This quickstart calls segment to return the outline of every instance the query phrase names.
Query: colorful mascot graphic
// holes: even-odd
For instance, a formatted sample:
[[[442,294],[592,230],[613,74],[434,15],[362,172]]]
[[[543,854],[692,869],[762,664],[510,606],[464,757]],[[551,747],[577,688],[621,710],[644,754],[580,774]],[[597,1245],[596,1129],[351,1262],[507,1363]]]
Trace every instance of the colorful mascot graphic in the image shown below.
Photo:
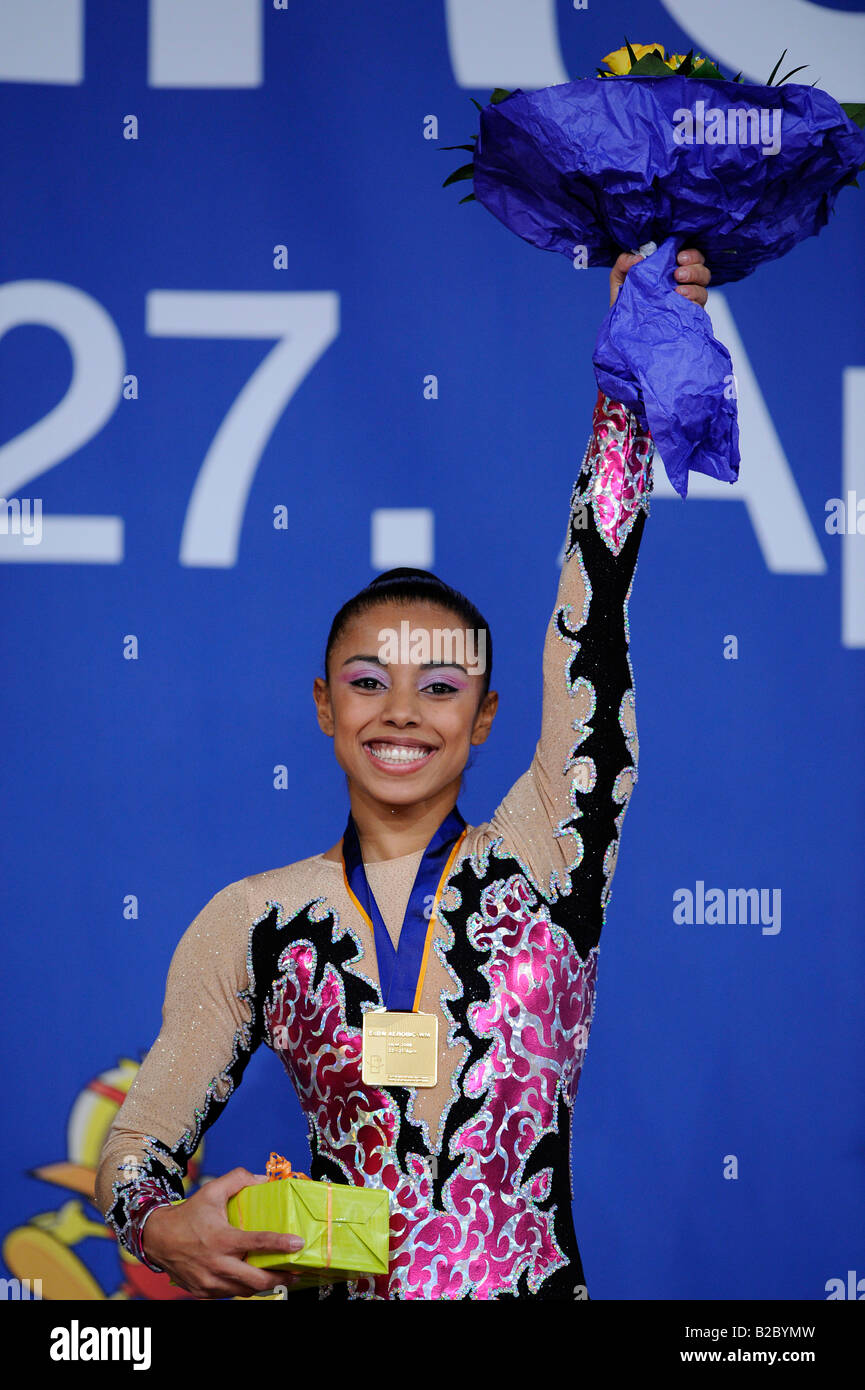
[[[94,1202],[94,1183],[100,1152],[108,1131],[138,1071],[139,1063],[123,1057],[116,1067],[100,1074],[83,1088],[72,1106],[67,1127],[68,1159],[35,1168],[30,1175],[75,1195],[54,1209],[36,1215],[6,1234],[1,1255],[12,1274],[20,1280],[41,1281],[42,1298],[49,1300],[100,1300],[109,1299],[178,1300],[193,1297],[170,1283],[168,1274],[153,1272],[129,1255],[116,1241],[113,1230],[105,1224]],[[115,1241],[120,1263],[120,1282],[112,1292],[105,1292],[74,1248],[88,1236]],[[188,1193],[207,1178],[201,1178],[202,1143],[191,1159],[185,1187]]]

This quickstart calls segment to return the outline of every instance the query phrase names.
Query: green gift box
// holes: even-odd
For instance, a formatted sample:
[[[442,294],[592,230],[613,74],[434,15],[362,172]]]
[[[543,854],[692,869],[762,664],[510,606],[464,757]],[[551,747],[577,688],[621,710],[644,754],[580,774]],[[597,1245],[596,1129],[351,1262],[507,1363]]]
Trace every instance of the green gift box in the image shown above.
[[[227,1201],[226,1212],[231,1224],[244,1230],[267,1231],[298,1235],[306,1242],[298,1252],[248,1252],[247,1263],[257,1267],[289,1271],[302,1277],[295,1288],[387,1273],[389,1256],[389,1193],[385,1190],[322,1182],[291,1176],[245,1187]]]

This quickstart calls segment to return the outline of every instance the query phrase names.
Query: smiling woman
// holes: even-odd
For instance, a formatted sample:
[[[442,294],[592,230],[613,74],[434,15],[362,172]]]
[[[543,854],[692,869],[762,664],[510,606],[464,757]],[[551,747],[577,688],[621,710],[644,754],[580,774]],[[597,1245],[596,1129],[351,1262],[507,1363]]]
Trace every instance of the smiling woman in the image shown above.
[[[278,1055],[308,1117],[313,1179],[388,1191],[390,1214],[389,1271],[296,1291],[297,1298],[417,1300],[583,1299],[588,1297],[573,1221],[570,1158],[572,1112],[594,1011],[597,959],[625,813],[638,770],[627,604],[650,497],[653,440],[623,406],[599,393],[589,443],[571,495],[564,561],[544,644],[542,724],[533,759],[486,823],[470,827],[455,804],[470,749],[489,737],[499,697],[489,687],[492,644],[484,618],[465,597],[424,571],[391,570],[356,595],[336,615],[313,692],[318,719],[347,778],[350,811],[342,838],[324,853],[229,884],[204,907],[177,945],[167,981],[163,1026],[107,1136],[97,1177],[97,1200],[127,1250],[198,1297],[248,1296],[291,1282],[291,1276],[247,1263],[251,1251],[297,1252],[303,1242],[295,1234],[238,1230],[225,1218],[228,1198],[266,1176],[236,1168],[183,1200],[189,1159],[239,1083],[250,1056],[262,1042]],[[681,294],[704,305],[709,273],[696,251],[682,251],[676,276]],[[621,256],[610,275],[613,299],[638,256]],[[405,630],[408,649],[391,641]]]
[[[498,703],[498,694],[489,691],[493,642],[487,622],[468,599],[425,570],[397,569],[380,576],[345,605],[334,618],[325,653],[326,677],[315,680],[314,691],[320,728],[334,739],[334,754],[346,774],[353,814],[368,858],[388,860],[422,849],[455,804],[470,747],[486,741]]]

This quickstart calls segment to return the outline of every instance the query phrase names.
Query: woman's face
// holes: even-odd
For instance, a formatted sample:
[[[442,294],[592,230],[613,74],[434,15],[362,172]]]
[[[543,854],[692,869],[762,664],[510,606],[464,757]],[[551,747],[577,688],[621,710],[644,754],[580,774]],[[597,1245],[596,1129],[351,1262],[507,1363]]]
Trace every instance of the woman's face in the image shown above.
[[[435,603],[382,603],[355,618],[331,649],[328,682],[316,677],[314,691],[320,728],[334,738],[334,753],[354,789],[385,803],[407,805],[433,797],[454,782],[458,786],[471,746],[486,741],[496,709],[498,695],[490,691],[482,701],[484,648],[474,629],[466,629],[461,618]]]

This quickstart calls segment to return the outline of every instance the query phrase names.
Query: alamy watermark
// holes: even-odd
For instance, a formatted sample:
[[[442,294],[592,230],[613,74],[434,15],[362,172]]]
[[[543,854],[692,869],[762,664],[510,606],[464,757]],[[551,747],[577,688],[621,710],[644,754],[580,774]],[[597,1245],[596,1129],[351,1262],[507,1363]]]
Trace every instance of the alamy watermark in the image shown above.
[[[698,880],[693,891],[688,888],[677,888],[673,894],[673,921],[679,924],[734,925],[761,925],[763,935],[776,935],[781,929],[781,889],[733,888],[705,888],[704,881]]]
[[[378,659],[383,663],[416,663],[426,665],[454,665],[464,667],[470,675],[482,675],[486,669],[486,629],[412,628],[408,620],[401,620],[399,632],[391,628],[381,629],[378,634]]]
[[[827,500],[824,507],[826,513],[824,527],[827,534],[844,535],[865,535],[865,497],[861,497],[853,490],[847,490],[846,499],[834,497]]]
[[[741,145],[760,145],[763,156],[776,155],[781,147],[781,110],[777,108],[733,107],[722,108],[708,107],[704,100],[697,100],[693,110],[679,107],[673,114],[673,139],[676,144]]]
[[[82,1326],[77,1319],[72,1319],[68,1326],[61,1325],[52,1329],[49,1356],[52,1361],[120,1361],[131,1362],[134,1370],[148,1370],[151,1365],[152,1329],[146,1326]]]
[[[25,1301],[33,1299],[42,1300],[42,1278],[36,1278],[0,1278],[0,1300]]]
[[[846,1280],[840,1277],[835,1277],[827,1280],[824,1287],[827,1301],[844,1300],[861,1301],[865,1300],[865,1278],[858,1277],[856,1270],[851,1269],[846,1272]]]
[[[22,535],[24,545],[38,545],[42,538],[42,498],[7,499],[0,497],[0,535]]]

